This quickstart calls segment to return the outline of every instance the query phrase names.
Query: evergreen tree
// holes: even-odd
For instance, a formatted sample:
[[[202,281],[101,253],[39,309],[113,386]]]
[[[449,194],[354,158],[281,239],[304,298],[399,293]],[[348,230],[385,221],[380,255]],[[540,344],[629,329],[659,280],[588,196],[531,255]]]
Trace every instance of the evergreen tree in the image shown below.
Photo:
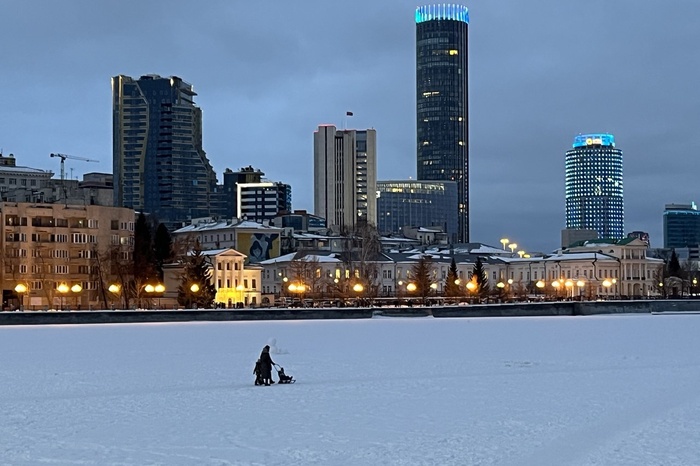
[[[473,276],[477,287],[475,291],[480,297],[487,297],[489,293],[489,285],[487,275],[480,257],[478,257],[474,266],[473,271]]]
[[[157,271],[161,282],[163,281],[163,265],[169,262],[173,255],[173,245],[172,238],[166,226],[161,222],[156,229],[154,241],[154,253]]]
[[[416,287],[416,294],[421,297],[424,301],[431,289],[432,261],[429,256],[422,256],[412,268],[412,275],[413,281]]]
[[[153,244],[151,230],[145,215],[141,212],[138,217],[135,225],[134,236],[133,263],[133,274],[136,290],[145,284],[158,279],[156,264],[156,260],[153,249]]]
[[[178,288],[178,303],[189,308],[194,306],[198,308],[211,308],[214,302],[216,293],[215,287],[211,282],[212,274],[205,257],[202,253],[201,246],[196,240],[191,255],[187,257],[184,270],[180,284]]]
[[[677,255],[674,249],[669,260],[668,265],[668,276],[673,277],[683,278],[683,271],[681,266]]]
[[[449,297],[453,297],[462,296],[462,288],[458,281],[459,280],[456,263],[454,257],[453,257],[449,268],[444,287],[445,296]]]

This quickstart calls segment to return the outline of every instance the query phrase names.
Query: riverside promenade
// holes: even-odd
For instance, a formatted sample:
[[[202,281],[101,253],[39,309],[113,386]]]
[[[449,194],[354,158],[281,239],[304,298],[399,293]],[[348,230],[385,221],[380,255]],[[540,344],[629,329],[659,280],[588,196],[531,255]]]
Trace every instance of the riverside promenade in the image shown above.
[[[690,299],[670,300],[592,301],[575,301],[470,305],[455,305],[398,307],[294,308],[218,309],[183,310],[156,310],[50,311],[0,312],[0,325],[111,324],[127,323],[217,321],[294,320],[317,319],[366,319],[379,316],[390,317],[478,318],[487,317],[580,316],[614,314],[700,313],[700,300]]]

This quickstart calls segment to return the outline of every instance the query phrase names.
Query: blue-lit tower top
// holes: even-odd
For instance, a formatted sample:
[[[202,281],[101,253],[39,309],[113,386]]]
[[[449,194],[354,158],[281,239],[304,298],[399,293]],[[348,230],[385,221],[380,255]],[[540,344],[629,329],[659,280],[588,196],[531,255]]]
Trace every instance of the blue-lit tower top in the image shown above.
[[[584,147],[594,145],[610,146],[615,147],[615,140],[613,135],[608,133],[594,133],[592,134],[581,134],[575,137],[574,142],[572,148],[580,147]]]
[[[415,13],[415,19],[416,23],[420,23],[433,20],[454,20],[469,23],[469,16],[468,9],[466,6],[455,4],[437,4],[418,7]]]
[[[591,134],[581,134],[575,137],[572,149],[566,151],[565,167],[566,229],[591,229],[597,231],[600,238],[619,239],[624,238],[623,162],[622,151],[615,147],[614,135],[606,133],[595,133]]]

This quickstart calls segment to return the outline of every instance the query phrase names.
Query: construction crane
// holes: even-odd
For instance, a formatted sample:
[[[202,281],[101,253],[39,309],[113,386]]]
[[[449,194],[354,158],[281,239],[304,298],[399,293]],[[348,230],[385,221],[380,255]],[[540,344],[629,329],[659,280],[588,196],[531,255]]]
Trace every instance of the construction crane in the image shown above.
[[[64,180],[65,174],[64,163],[66,159],[79,160],[89,162],[100,162],[97,160],[74,156],[58,153],[51,153],[49,157],[58,157],[61,159],[60,164],[60,170],[61,182],[65,181]]]

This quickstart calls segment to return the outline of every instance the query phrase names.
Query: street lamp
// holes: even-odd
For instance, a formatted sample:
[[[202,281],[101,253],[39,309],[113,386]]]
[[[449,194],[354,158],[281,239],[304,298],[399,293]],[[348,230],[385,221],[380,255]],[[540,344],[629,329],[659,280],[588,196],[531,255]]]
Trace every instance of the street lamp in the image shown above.
[[[79,284],[75,284],[69,289],[73,292],[76,299],[76,307],[79,311],[80,309],[79,298],[79,294],[82,290],[82,286]]]
[[[539,294],[546,285],[544,281],[540,279],[540,280],[537,281],[535,285],[537,290],[538,288],[539,290],[538,292],[536,289],[537,294]]]
[[[506,245],[509,243],[509,239],[505,238],[501,238],[503,239],[500,239],[500,242],[503,246],[503,250],[507,249],[506,248]]]
[[[576,283],[576,284],[579,289],[579,301],[582,301],[582,296],[583,288],[584,288],[586,284],[584,280],[579,279]]]
[[[518,246],[516,243],[510,243],[508,246],[508,247],[511,251],[512,254]]]
[[[24,310],[24,303],[23,305],[24,298],[24,294],[27,292],[28,288],[25,284],[21,283],[19,283],[15,286],[14,290],[19,294],[20,305],[19,303],[19,310],[22,311]]]
[[[114,295],[118,297],[120,296],[121,288],[121,286],[117,284],[112,284],[108,287],[108,291]],[[114,310],[114,305],[112,305],[112,309]]]
[[[607,279],[605,279],[602,284],[604,286],[606,290],[606,296],[610,297],[609,296],[609,290],[612,285],[613,284],[611,280]]]
[[[190,287],[190,289],[191,293],[195,295],[200,291],[200,287],[197,283],[193,283]],[[190,304],[193,309],[195,309],[196,300],[193,300],[191,295],[190,298]]]
[[[574,284],[572,280],[568,279],[565,282],[565,287],[567,291],[567,297],[570,293],[572,298],[573,298],[573,286]]]
[[[519,250],[517,253],[521,259],[526,255],[526,252],[523,250]]]
[[[560,280],[555,280],[552,282],[552,286],[555,290],[555,295],[557,298],[558,299],[559,297],[558,292],[559,294],[559,289],[561,285],[561,284]]]
[[[64,295],[70,291],[70,287],[66,284],[65,283],[61,283],[56,288],[59,293],[61,293],[60,296],[61,296],[60,309],[62,312],[64,309],[64,303],[63,298],[64,300]]]
[[[154,286],[155,285],[149,284],[145,285],[144,290],[148,295],[150,295],[154,293],[162,294],[165,290],[165,286],[159,283]],[[158,302],[157,307],[160,308],[160,297],[158,297]]]

